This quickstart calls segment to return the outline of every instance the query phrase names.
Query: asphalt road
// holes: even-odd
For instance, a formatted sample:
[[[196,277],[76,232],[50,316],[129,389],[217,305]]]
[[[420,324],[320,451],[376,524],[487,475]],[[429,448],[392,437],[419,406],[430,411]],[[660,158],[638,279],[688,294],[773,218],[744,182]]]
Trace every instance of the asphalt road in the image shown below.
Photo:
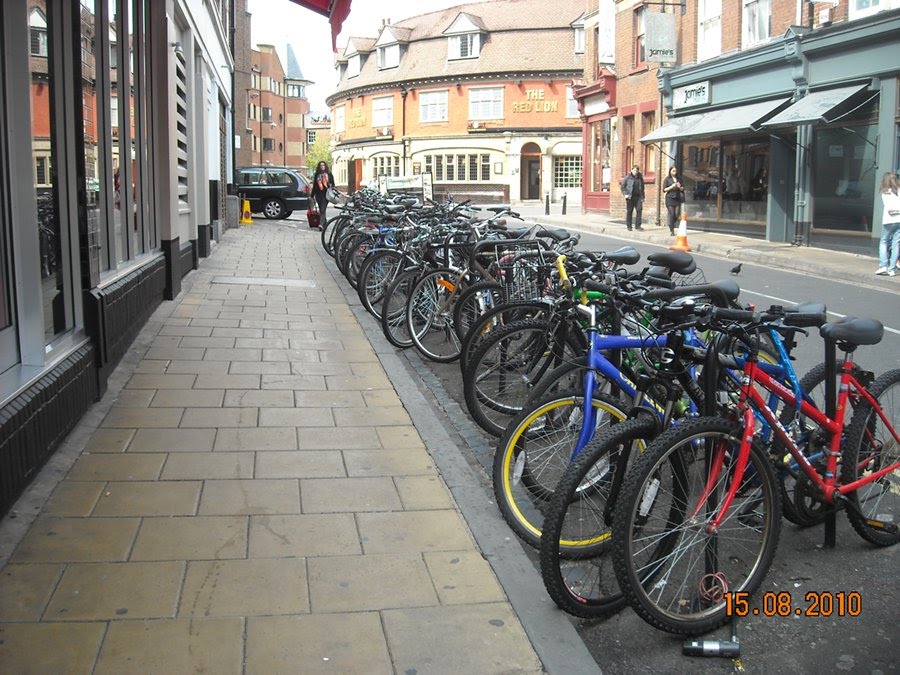
[[[823,549],[823,527],[802,530],[785,521],[775,561],[752,606],[761,612],[740,621],[737,629],[742,651],[740,660],[684,657],[681,653],[681,640],[651,628],[629,609],[600,622],[576,622],[579,632],[600,667],[607,673],[714,673],[737,672],[774,673],[885,673],[900,670],[900,625],[896,608],[900,547],[878,550],[857,537],[843,515],[838,515],[838,543],[835,549]],[[859,349],[856,360],[877,373],[900,365],[900,295],[869,288],[745,264],[736,279],[742,288],[742,299],[761,306],[823,300],[832,314],[879,318],[886,325],[885,339],[878,345]],[[438,405],[449,396],[457,405],[444,403],[445,413],[472,451],[472,462],[486,469],[488,484],[495,440],[482,433],[458,409],[465,410],[458,364],[421,363],[417,354],[410,354],[410,360],[434,375],[442,392],[435,392]],[[805,610],[810,604],[806,593],[858,592],[862,599],[862,612],[853,617],[791,616],[784,618],[766,616],[762,602],[766,592],[789,592],[795,609]],[[795,353],[797,370],[801,374],[823,359],[822,340],[814,334],[802,340]],[[709,281],[727,276],[736,261],[697,255],[698,264]],[[612,249],[625,243],[619,239],[585,234],[581,247],[591,250]],[[727,627],[705,637],[724,640],[730,638]],[[637,248],[645,255],[660,248],[641,244]]]

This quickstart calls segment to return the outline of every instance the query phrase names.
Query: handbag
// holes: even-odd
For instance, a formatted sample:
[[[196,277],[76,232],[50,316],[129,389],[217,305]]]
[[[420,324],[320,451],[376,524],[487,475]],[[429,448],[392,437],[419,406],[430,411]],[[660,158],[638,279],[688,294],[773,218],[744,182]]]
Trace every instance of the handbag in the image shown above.
[[[338,200],[338,193],[333,187],[329,186],[326,190],[326,199],[329,203],[336,204]]]
[[[320,223],[320,213],[310,207],[307,211],[307,217],[310,228],[315,228],[319,227]]]

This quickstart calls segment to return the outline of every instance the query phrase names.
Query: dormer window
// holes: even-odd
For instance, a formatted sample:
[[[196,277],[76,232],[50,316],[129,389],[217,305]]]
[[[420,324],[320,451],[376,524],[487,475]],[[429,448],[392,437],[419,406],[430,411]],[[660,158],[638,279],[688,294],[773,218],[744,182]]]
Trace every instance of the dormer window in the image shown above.
[[[397,43],[377,48],[377,63],[379,69],[384,69],[393,68],[399,66],[400,52],[400,45]]]
[[[48,57],[47,38],[47,23],[43,14],[36,8],[31,11],[29,18],[30,38],[30,54],[34,56]]]
[[[574,53],[579,54],[583,54],[585,50],[585,38],[584,15],[581,16],[581,17],[571,24],[574,32]]]
[[[347,70],[347,77],[349,78],[354,77],[359,75],[361,67],[361,57],[358,53],[354,55],[349,57],[348,61]]]
[[[469,34],[449,36],[449,59],[456,59],[477,58],[480,50],[480,35],[477,33],[469,33]]]

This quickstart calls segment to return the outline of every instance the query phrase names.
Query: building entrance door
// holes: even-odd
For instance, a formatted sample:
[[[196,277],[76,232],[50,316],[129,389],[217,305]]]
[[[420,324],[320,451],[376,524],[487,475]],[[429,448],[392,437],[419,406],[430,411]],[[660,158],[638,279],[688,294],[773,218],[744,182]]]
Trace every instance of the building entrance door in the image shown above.
[[[539,147],[534,143],[529,143],[522,147],[520,175],[521,173],[521,199],[526,200],[541,200],[541,152]]]

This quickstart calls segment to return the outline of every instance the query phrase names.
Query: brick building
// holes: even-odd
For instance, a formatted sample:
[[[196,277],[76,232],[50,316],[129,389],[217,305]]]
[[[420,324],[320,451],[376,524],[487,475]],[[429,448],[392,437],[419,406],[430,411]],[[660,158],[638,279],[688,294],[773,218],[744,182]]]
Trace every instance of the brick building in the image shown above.
[[[571,90],[572,79],[581,76],[583,47],[577,43],[575,22],[583,12],[583,0],[559,0],[549,13],[547,2],[538,0],[498,0],[462,5],[381,26],[376,38],[351,38],[337,60],[341,79],[336,92],[327,99],[333,116],[334,171],[337,182],[351,190],[381,175],[431,174],[435,193],[486,201],[522,201],[543,199],[548,193],[555,200],[564,195],[579,200],[581,183],[581,125]]]

